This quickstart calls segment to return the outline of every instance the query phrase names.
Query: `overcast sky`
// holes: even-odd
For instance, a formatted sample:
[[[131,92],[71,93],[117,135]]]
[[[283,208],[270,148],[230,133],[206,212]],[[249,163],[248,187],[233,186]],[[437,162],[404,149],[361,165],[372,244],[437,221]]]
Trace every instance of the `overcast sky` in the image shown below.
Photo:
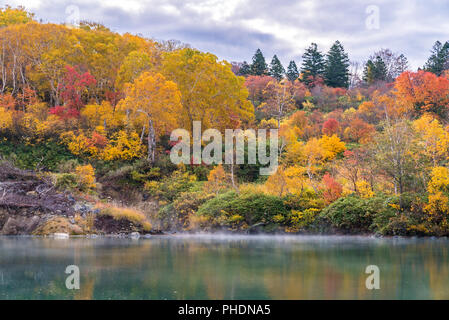
[[[321,50],[326,51],[335,40],[341,40],[352,61],[364,61],[373,52],[381,48],[391,48],[394,52],[405,53],[413,69],[422,66],[429,55],[429,51],[436,40],[444,41],[449,40],[449,0],[379,0],[361,1],[341,0],[167,0],[36,0],[0,0],[0,4],[21,5],[34,12],[37,18],[46,21],[59,23],[72,19],[78,10],[80,19],[99,22],[120,33],[129,32],[156,39],[177,39],[190,44],[196,48],[216,54],[219,58],[231,61],[249,61],[257,48],[261,49],[269,63],[273,54],[277,54],[285,67],[292,58],[299,64],[304,50],[312,42],[316,42]]]

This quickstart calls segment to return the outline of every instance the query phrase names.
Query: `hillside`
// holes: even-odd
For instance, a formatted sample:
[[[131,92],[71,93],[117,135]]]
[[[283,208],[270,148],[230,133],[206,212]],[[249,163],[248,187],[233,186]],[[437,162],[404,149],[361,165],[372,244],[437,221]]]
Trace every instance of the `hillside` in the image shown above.
[[[351,74],[348,55],[338,40],[325,55],[313,44],[305,51],[300,69],[292,60],[286,71],[276,55],[268,65],[259,49],[250,63],[231,63],[177,42],[158,42],[135,35],[116,33],[97,23],[83,22],[78,28],[35,21],[34,16],[22,8],[15,9],[6,7],[0,16],[0,154],[0,226],[4,233],[46,234],[61,231],[75,234],[174,231],[196,231],[346,233],[392,235],[447,236],[449,207],[449,73],[446,69],[449,45],[436,46],[424,69],[415,72],[408,69],[405,56],[380,51],[365,64],[363,75]],[[187,164],[174,164],[169,154],[177,143],[169,140],[173,130],[180,128],[193,135],[194,120],[201,124],[201,133],[213,128],[224,135],[225,129],[278,130],[278,168],[273,175],[261,175],[262,162],[238,164],[207,164],[191,158]],[[204,140],[199,152],[207,147]],[[244,150],[248,160],[249,146]],[[221,160],[226,156],[214,154]]]

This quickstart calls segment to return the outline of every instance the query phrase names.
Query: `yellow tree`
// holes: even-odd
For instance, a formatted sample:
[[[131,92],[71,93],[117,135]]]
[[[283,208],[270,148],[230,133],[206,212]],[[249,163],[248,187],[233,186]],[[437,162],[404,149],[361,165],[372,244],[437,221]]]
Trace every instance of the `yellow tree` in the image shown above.
[[[439,161],[446,160],[448,156],[449,140],[449,133],[445,130],[438,120],[429,114],[425,114],[420,118],[414,121],[413,126],[414,131],[418,134],[418,139],[417,143],[422,147],[424,154],[430,158],[432,163],[433,167],[437,166]]]
[[[213,128],[221,130],[228,128],[235,128],[242,122],[252,120],[254,116],[254,110],[252,104],[247,100],[248,92],[244,85],[244,78],[235,76],[231,69],[231,65],[224,61],[218,61],[216,56],[209,53],[203,53],[193,49],[186,48],[184,49],[163,53],[161,72],[169,79],[175,82],[182,94],[183,116],[183,127],[191,129],[194,121],[201,121],[202,129]]]
[[[119,102],[118,108],[124,110],[129,114],[138,117],[143,115],[146,119],[148,127],[148,158],[151,162],[155,161],[156,138],[162,133],[175,127],[177,123],[178,117],[182,110],[181,99],[181,95],[175,83],[166,79],[164,76],[158,73],[154,74],[145,72],[138,77],[126,90],[126,97]]]
[[[204,190],[207,192],[214,192],[217,194],[221,191],[227,189],[229,186],[228,177],[222,165],[220,164],[217,166],[209,172],[208,179],[204,186]]]
[[[118,75],[116,81],[116,87],[120,89],[127,83],[132,83],[141,73],[145,71],[149,71],[152,65],[150,56],[146,52],[132,51],[124,60],[119,70]]]
[[[12,8],[11,6],[6,5],[4,9],[0,8],[0,27],[2,27],[14,24],[23,24],[33,20],[34,14],[27,11],[24,7],[20,6],[16,8]]]

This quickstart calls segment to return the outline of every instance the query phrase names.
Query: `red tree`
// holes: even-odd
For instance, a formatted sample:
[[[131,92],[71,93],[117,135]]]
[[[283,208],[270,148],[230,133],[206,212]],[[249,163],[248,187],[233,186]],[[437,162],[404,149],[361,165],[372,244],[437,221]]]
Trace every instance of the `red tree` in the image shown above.
[[[324,122],[322,129],[322,133],[326,135],[331,136],[338,133],[340,128],[339,122],[335,119],[331,118]]]
[[[322,183],[323,182],[325,186],[323,190],[323,196],[324,198],[327,203],[331,203],[337,200],[341,195],[343,191],[342,185],[337,182],[329,173],[326,173],[323,177]]]
[[[96,84],[95,78],[88,72],[80,73],[74,68],[70,66],[66,66],[66,72],[63,80],[58,89],[60,93],[60,96],[63,102],[63,106],[56,106],[50,109],[50,113],[57,115],[62,118],[70,118],[79,116],[79,112],[85,104],[83,97],[88,93],[88,89]]]

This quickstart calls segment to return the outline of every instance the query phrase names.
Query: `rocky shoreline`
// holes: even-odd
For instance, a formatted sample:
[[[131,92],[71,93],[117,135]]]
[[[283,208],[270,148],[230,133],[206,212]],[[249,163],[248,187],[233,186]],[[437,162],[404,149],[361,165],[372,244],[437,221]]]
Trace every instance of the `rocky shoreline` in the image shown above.
[[[0,164],[0,235],[40,235],[45,236],[54,234],[83,235],[87,234],[110,235],[116,235],[149,234],[148,230],[144,230],[143,225],[124,218],[116,219],[113,216],[102,214],[100,209],[96,208],[94,204],[80,199],[70,193],[59,192],[49,178],[31,171],[18,169],[5,162]]]

